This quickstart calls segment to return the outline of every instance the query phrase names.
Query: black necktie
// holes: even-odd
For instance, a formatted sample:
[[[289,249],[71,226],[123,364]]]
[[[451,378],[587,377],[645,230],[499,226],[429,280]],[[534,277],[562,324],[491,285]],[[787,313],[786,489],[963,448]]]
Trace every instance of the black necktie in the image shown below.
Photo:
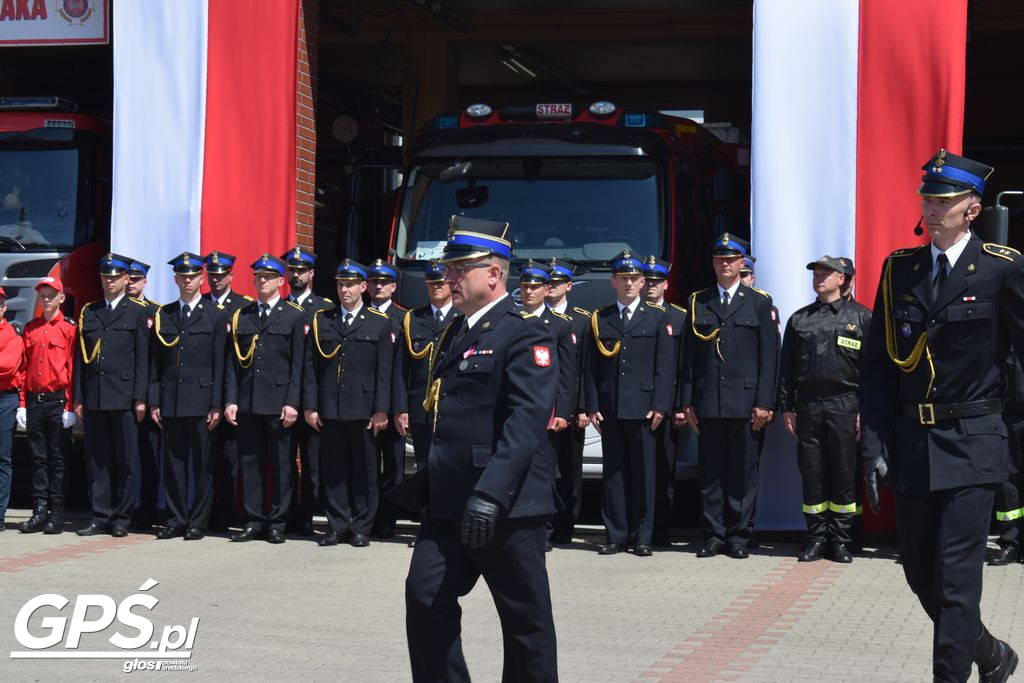
[[[621,313],[621,317],[623,325],[627,325],[630,319],[630,309],[627,307],[623,307]]]
[[[440,327],[443,319],[443,314],[441,309],[437,309],[434,315],[435,323],[435,327]]]
[[[112,312],[113,308],[113,303],[108,301],[106,304],[106,311],[108,315]]]
[[[721,301],[723,310],[729,306],[730,300],[730,296],[728,290],[723,291]]]
[[[937,272],[932,284],[932,302],[936,301],[947,279],[947,272],[948,258],[945,253],[940,253],[937,258],[936,263]]]
[[[350,312],[346,312],[343,322],[345,331],[346,329],[347,331],[351,324],[354,315]]]
[[[269,313],[269,306],[266,304],[260,304],[260,323],[264,323]]]

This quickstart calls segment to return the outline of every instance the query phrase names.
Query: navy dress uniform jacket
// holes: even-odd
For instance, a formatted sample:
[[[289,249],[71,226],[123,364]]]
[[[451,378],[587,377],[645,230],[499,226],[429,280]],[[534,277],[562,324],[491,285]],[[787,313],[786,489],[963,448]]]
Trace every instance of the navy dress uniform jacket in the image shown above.
[[[436,323],[431,306],[427,305],[406,312],[396,349],[392,391],[392,406],[395,413],[408,413],[410,423],[422,424],[428,422],[428,416],[422,405],[428,387],[429,353],[418,359],[413,357],[410,352],[420,355],[430,346],[430,351],[434,348],[443,329],[458,315],[454,308],[450,308],[447,316],[443,318],[440,325]],[[405,319],[408,319],[408,336],[405,332]]]
[[[91,410],[130,410],[135,401],[146,401],[148,392],[149,332],[152,321],[146,304],[125,295],[114,309],[108,313],[105,300],[94,301],[83,307],[79,320],[79,349],[75,355],[73,385],[73,399]],[[85,355],[92,361],[87,363],[83,357],[83,345]]]
[[[224,368],[227,355],[226,337],[229,318],[223,310],[202,298],[195,306],[190,316],[183,318],[179,300],[161,307],[156,314],[150,357],[150,369],[149,406],[159,408],[163,417],[189,417],[206,416],[211,409],[221,410],[223,403]]]
[[[665,310],[659,306],[640,302],[624,330],[617,304],[613,304],[595,311],[601,344],[610,350],[618,342],[621,348],[615,356],[607,358],[596,349],[587,349],[589,368],[585,375],[587,413],[600,412],[607,418],[642,420],[651,409],[668,413],[672,406],[674,380],[673,351],[673,340],[668,330]]]
[[[339,421],[368,420],[374,412],[389,412],[394,341],[391,322],[384,313],[363,306],[348,328],[344,329],[342,309],[337,307],[317,312],[307,339],[302,403],[305,409],[318,411],[321,418]]]
[[[336,307],[330,299],[319,296],[311,292],[303,301],[292,301],[303,309],[305,316],[305,323],[311,325],[314,314],[318,311],[330,309]]]
[[[497,501],[501,508],[499,519],[550,515],[556,511],[552,465],[547,450],[546,430],[557,393],[558,360],[551,336],[538,318],[517,311],[513,301],[508,295],[493,306],[464,334],[458,334],[463,318],[459,317],[446,328],[431,376],[440,380],[434,436],[426,470],[429,481],[429,514],[438,519],[461,519],[469,496],[476,490]]]
[[[298,306],[281,298],[264,321],[260,322],[258,303],[254,302],[242,307],[231,318],[230,354],[225,370],[224,405],[237,404],[239,412],[258,415],[278,415],[285,405],[298,409],[300,405],[304,347],[305,343],[304,311]]]
[[[898,250],[887,258],[875,304],[875,313],[867,341],[861,377],[862,453],[866,458],[887,453],[892,463],[891,477],[898,491],[918,493],[1006,481],[1009,466],[1006,426],[999,412],[936,421],[935,425],[922,425],[919,415],[929,416],[927,405],[941,405],[1001,398],[1003,385],[1001,370],[1011,343],[1017,348],[1024,348],[1024,263],[1014,249],[986,244],[972,235],[933,304],[931,290],[932,261],[929,247]],[[922,334],[926,340],[915,368],[905,373],[890,359],[887,341],[901,361],[911,359]],[[885,296],[891,305],[891,316],[886,313]],[[902,415],[909,408],[916,417]]]
[[[728,418],[749,418],[755,406],[770,409],[775,405],[779,344],[778,327],[772,315],[772,300],[766,293],[740,284],[727,309],[723,310],[716,285],[692,294],[690,298],[689,321],[684,330],[681,361],[678,405],[683,406],[692,405],[699,417]]]
[[[217,299],[211,293],[206,296],[210,301],[222,309],[226,311],[229,317],[237,310],[253,302],[253,298],[247,295],[237,293],[232,290],[228,294],[222,303],[218,303]]]
[[[545,308],[537,316],[549,329],[549,333],[556,345],[559,371],[558,387],[553,415],[572,422],[576,413],[578,397],[578,355],[577,338],[572,331],[572,318]]]

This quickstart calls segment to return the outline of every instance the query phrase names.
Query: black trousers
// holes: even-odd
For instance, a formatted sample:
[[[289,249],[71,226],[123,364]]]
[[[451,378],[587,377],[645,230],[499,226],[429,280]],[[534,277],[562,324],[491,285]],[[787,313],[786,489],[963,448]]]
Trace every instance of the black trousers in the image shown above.
[[[898,537],[904,573],[907,581],[933,623],[933,674],[937,681],[966,681],[970,675],[980,638],[984,632],[980,616],[980,603],[987,534],[994,497],[994,486],[977,486],[919,494],[895,493],[895,506]]]
[[[404,479],[405,446],[406,440],[399,435],[393,424],[389,422],[388,427],[377,435],[375,440],[380,456],[381,465],[378,472],[377,491],[387,491]],[[397,520],[398,508],[383,495],[379,495],[373,528],[375,532],[386,532],[393,531]]]
[[[212,525],[226,527],[235,514],[238,502],[241,496],[241,469],[238,454],[238,447],[236,435],[236,427],[222,420],[212,433],[209,453],[213,468],[214,499],[211,520]]]
[[[41,403],[31,399],[31,393],[26,401],[26,437],[30,450],[32,462],[32,479],[33,491],[32,496],[35,503],[63,504],[64,451],[69,445],[69,430],[63,430],[61,418],[65,405],[65,397],[62,391],[57,396]]]
[[[855,497],[858,448],[856,439],[857,399],[855,393],[807,403],[797,407],[797,462],[803,485],[803,509],[810,539],[830,540],[851,543],[851,527],[857,508]]]
[[[291,504],[291,487],[288,455],[292,428],[284,428],[279,417],[275,415],[238,414],[238,448],[242,469],[242,480],[244,495],[244,506],[247,523],[284,531],[288,512]],[[265,487],[270,506],[265,506]]]
[[[194,527],[205,530],[208,524],[213,501],[213,467],[209,455],[210,433],[207,427],[207,415],[192,417],[166,417],[162,418],[165,449],[164,458],[164,478],[167,506],[169,513],[168,525],[181,529]],[[190,467],[195,484],[193,497],[190,505],[188,497]]]
[[[340,534],[357,533],[369,536],[378,503],[377,474],[377,452],[371,430],[366,429],[367,420],[343,421],[325,420],[320,435],[320,476],[322,484],[322,499],[330,529]]]
[[[660,543],[667,543],[670,535],[675,487],[675,464],[681,430],[672,428],[670,414],[654,433],[655,443],[655,507],[653,537]]]
[[[432,424],[428,422],[426,423],[409,423],[409,429],[411,434],[417,467],[421,467],[427,463],[431,444],[430,443],[432,432]]]
[[[1020,525],[1024,516],[1020,493],[1022,483],[1022,454],[1024,454],[1024,420],[1017,416],[1007,415],[1010,452],[1010,468],[1008,480],[997,486],[995,494],[995,514],[999,531],[998,542],[1000,546],[1013,545],[1019,547]]]
[[[705,540],[716,539],[745,546],[749,543],[758,482],[758,462],[764,438],[764,430],[752,431],[750,418],[718,418],[700,417],[698,427],[698,476],[701,495],[701,525]]]
[[[498,521],[493,540],[481,549],[471,550],[459,541],[459,521],[427,518],[420,529],[406,582],[406,625],[413,680],[417,682],[470,681],[461,643],[461,610],[459,599],[470,592],[482,575],[491,592],[501,623],[504,654],[502,680],[510,683],[557,681],[556,641],[548,578],[545,564],[544,517]]]
[[[627,545],[632,542],[638,545],[651,545],[654,523],[655,439],[648,420],[622,420],[606,417],[601,424],[603,498],[602,503],[602,514],[609,544]]]
[[[582,471],[584,440],[585,431],[574,426],[553,434],[553,445],[557,476],[555,484],[557,494],[564,506],[557,512],[548,526],[550,538],[557,542],[567,542],[571,540],[576,521],[579,517],[581,508],[583,479]]]
[[[134,505],[135,483],[138,466],[138,424],[133,410],[96,410],[86,409],[84,413],[84,448],[88,466],[93,523],[100,525],[128,526]]]
[[[311,525],[316,503],[316,493],[319,489],[318,459],[312,455],[311,450],[317,445],[313,443],[316,433],[304,420],[300,410],[300,416],[292,429],[289,452],[290,477],[293,484],[292,503],[288,521],[289,526],[298,531]]]
[[[148,527],[155,521],[161,481],[161,459],[162,455],[161,442],[162,437],[161,429],[148,417],[138,424],[138,448],[139,460],[135,490],[135,507],[134,516],[139,526]]]

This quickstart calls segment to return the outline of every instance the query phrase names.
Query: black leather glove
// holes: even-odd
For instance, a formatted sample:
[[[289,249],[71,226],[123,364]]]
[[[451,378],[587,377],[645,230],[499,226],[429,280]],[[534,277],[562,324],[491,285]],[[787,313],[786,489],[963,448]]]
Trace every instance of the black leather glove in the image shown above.
[[[876,456],[867,460],[865,464],[865,476],[866,490],[869,506],[872,512],[877,514],[880,507],[880,489],[884,485],[888,471],[888,464],[886,459],[881,456]]]
[[[481,549],[494,537],[495,525],[500,509],[498,504],[481,493],[475,493],[468,499],[461,523],[460,532],[460,541],[472,549]]]

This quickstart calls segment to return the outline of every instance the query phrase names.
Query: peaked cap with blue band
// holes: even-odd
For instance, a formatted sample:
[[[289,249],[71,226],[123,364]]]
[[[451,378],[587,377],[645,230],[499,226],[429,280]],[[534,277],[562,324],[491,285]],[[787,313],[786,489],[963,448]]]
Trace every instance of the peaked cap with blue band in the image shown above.
[[[316,254],[311,251],[300,246],[295,246],[280,257],[290,268],[309,269],[315,267],[317,258]]]
[[[424,278],[426,282],[440,282],[444,280],[444,270],[440,263],[436,261],[430,261],[424,268]]]
[[[455,261],[494,255],[509,260],[513,257],[511,243],[507,238],[509,223],[505,223],[459,216],[452,216],[449,225],[448,240],[440,260],[444,262]]]
[[[378,258],[368,267],[368,277],[371,279],[389,279],[397,281],[398,277],[398,271],[389,264]]]
[[[645,279],[658,280],[663,280],[667,279],[671,268],[671,263],[662,259],[660,259],[652,254],[645,259],[642,267],[642,271]]]
[[[237,257],[231,254],[219,251],[212,251],[203,259],[207,273],[214,274],[221,274],[229,272],[232,268]]]
[[[520,283],[529,284],[546,284],[550,283],[551,275],[549,268],[539,264],[530,259],[520,268],[520,275],[519,277]]]
[[[754,272],[754,262],[757,260],[752,257],[745,257],[743,260],[743,265],[741,266],[740,273],[747,272],[753,274]]]
[[[994,170],[991,166],[947,152],[941,148],[938,153],[921,168],[926,171],[917,194],[928,197],[954,197],[973,192],[979,195],[983,194],[986,180]]]
[[[128,257],[118,254],[112,253],[108,253],[100,258],[98,262],[100,274],[107,275],[123,275],[129,271],[132,260]]]
[[[642,274],[642,264],[639,258],[634,255],[630,250],[626,249],[611,259],[610,266],[613,274]]]
[[[750,257],[750,246],[749,242],[730,233],[726,232],[718,237],[712,247],[712,257],[733,257],[737,256]]]
[[[572,280],[576,270],[576,264],[565,260],[560,260],[553,256],[546,265],[550,272],[550,277],[551,281],[555,281],[568,282]]]
[[[346,258],[339,265],[336,271],[335,280],[366,280],[368,276],[366,267],[361,264],[350,259]]]
[[[172,269],[175,274],[194,275],[201,273],[203,266],[203,258],[196,254],[189,252],[183,252],[166,263],[172,266]]]
[[[139,261],[133,259],[130,264],[129,271],[131,274],[140,275],[143,277],[148,277],[148,272],[151,266],[143,262]]]
[[[282,259],[272,256],[267,253],[263,253],[259,259],[250,265],[254,273],[263,272],[273,272],[282,277],[285,275],[286,265]]]

